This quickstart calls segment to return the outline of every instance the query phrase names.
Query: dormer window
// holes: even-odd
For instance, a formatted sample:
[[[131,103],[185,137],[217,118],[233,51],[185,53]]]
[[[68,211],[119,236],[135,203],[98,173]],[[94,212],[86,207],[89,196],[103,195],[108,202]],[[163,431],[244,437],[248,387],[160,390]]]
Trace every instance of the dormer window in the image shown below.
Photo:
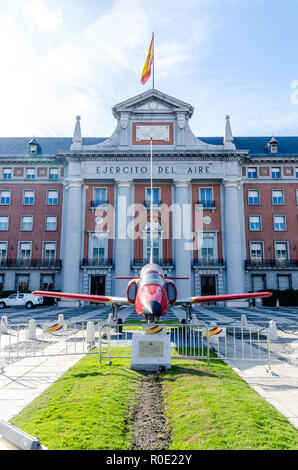
[[[273,136],[268,143],[267,146],[270,153],[277,153],[278,149],[278,142]]]
[[[29,153],[33,155],[41,153],[40,152],[40,146],[36,139],[34,137],[30,140],[29,145]]]

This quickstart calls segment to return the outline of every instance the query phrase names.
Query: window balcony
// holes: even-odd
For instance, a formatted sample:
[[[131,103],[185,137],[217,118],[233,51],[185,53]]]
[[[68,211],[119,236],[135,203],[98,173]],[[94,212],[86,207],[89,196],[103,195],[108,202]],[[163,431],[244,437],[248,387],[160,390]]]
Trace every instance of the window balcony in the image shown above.
[[[216,209],[216,205],[214,200],[198,200],[197,204],[203,206],[203,209]]]
[[[108,201],[106,200],[91,200],[90,205],[90,209],[96,209],[98,207],[102,206],[106,206],[108,205]]]
[[[245,261],[245,269],[248,270],[254,270],[259,269],[257,270],[280,269],[298,269],[298,260],[280,259],[268,259],[264,260],[260,259],[251,259]]]
[[[161,206],[162,205],[162,201],[160,200],[153,200],[153,208],[157,208]],[[146,209],[150,209],[151,201],[149,200],[145,200],[144,203],[144,207],[145,205]]]
[[[113,267],[113,259],[110,259],[102,257],[93,257],[95,258],[91,258],[83,259],[81,265],[83,267]]]
[[[0,266],[4,268],[17,268],[22,267],[20,268],[37,269],[41,268],[44,269],[48,268],[53,269],[61,269],[62,265],[62,261],[54,259],[32,259],[24,258],[14,259],[4,258],[0,258]]]
[[[173,259],[159,258],[153,258],[153,262],[156,264],[160,265],[163,268],[169,267],[173,268],[174,266]],[[150,259],[142,258],[134,258],[132,262],[132,267],[142,267],[150,262]]]
[[[193,266],[194,268],[207,267],[224,267],[225,265],[224,261],[223,259],[211,258],[200,258],[193,261]]]

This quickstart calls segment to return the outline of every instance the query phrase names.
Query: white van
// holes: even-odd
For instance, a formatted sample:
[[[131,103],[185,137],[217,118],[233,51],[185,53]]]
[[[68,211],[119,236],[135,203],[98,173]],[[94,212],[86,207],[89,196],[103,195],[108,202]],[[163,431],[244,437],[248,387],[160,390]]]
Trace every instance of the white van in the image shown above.
[[[25,293],[15,293],[6,298],[1,298],[0,301],[0,308],[2,309],[7,307],[24,306],[29,309],[34,307],[34,306],[43,304],[43,297]]]

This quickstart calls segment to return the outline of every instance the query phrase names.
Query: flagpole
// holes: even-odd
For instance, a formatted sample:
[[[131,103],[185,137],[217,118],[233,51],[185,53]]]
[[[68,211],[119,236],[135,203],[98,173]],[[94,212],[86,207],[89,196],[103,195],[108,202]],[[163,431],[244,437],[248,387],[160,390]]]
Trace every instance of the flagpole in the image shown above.
[[[150,200],[150,262],[152,265],[153,261],[153,161],[152,142],[152,138],[151,136],[150,143],[150,191],[151,195]]]
[[[155,51],[154,36],[154,32],[152,33],[153,43],[153,72],[152,76],[153,80],[153,90],[154,88],[154,71],[155,65],[154,67],[155,57]]]

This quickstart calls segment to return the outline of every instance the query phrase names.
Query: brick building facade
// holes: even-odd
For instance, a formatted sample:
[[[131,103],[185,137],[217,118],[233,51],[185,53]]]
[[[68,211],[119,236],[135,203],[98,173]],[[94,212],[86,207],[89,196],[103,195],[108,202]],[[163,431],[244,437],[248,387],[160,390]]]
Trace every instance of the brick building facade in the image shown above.
[[[0,286],[2,290],[25,289],[55,289],[77,292],[125,295],[126,281],[114,280],[115,276],[138,274],[140,268],[148,259],[150,216],[150,138],[153,144],[154,256],[167,273],[190,277],[190,281],[177,281],[178,290],[185,295],[233,293],[266,289],[298,288],[298,137],[233,137],[228,115],[222,137],[197,138],[191,130],[189,121],[193,113],[193,106],[153,89],[114,106],[113,113],[117,123],[114,133],[108,138],[82,138],[80,118],[77,117],[73,138],[0,138]]]

